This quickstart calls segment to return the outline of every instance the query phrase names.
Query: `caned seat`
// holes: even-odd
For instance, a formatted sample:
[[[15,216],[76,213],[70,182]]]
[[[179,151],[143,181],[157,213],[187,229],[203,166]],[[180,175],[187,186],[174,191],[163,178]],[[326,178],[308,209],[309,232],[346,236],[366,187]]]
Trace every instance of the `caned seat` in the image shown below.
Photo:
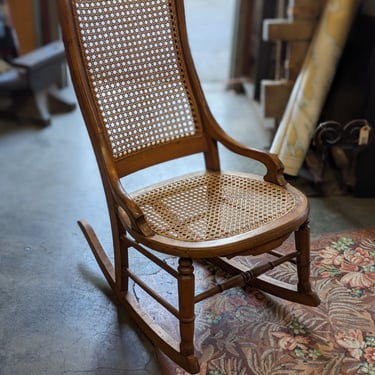
[[[110,215],[113,240],[114,265],[102,247],[92,227],[83,219],[79,223],[106,278],[123,305],[153,343],[173,360],[192,374],[199,372],[199,362],[194,351],[194,304],[228,288],[250,285],[285,299],[312,306],[319,304],[319,297],[312,291],[309,279],[309,249],[308,202],[305,195],[285,181],[282,164],[276,155],[248,147],[228,136],[214,119],[205,100],[194,66],[187,39],[183,0],[58,0],[63,38],[73,84],[94,150],[101,175]],[[127,182],[131,175],[150,167],[195,154],[202,154],[205,169],[186,175],[177,174],[173,179],[142,187],[139,191],[128,191]],[[138,251],[176,279],[177,306],[171,305],[129,266],[129,248]],[[178,319],[180,337],[177,341],[161,328],[141,307],[128,288],[130,278],[135,282]],[[234,276],[219,285],[198,294],[194,288],[194,270],[193,263],[195,259],[208,260],[221,266]],[[262,163],[266,171],[264,177],[235,171],[225,172],[220,169],[219,144],[231,151]],[[271,279],[265,272],[287,261],[295,262],[298,282],[293,286]],[[238,256],[258,256],[270,254],[275,260],[261,262],[248,271],[231,259]],[[277,253],[277,248],[294,232],[296,249],[288,254]],[[163,253],[178,257],[178,268],[174,268],[162,260]]]
[[[236,173],[224,173],[206,172],[185,177],[161,184],[134,194],[133,198],[140,207],[144,214],[147,222],[155,234],[182,242],[185,242],[183,246],[189,246],[188,242],[200,243],[203,248],[207,247],[207,241],[221,240],[223,242],[227,239],[233,242],[233,237],[242,235],[284,217],[297,206],[294,195],[284,188],[262,180],[254,176]]]

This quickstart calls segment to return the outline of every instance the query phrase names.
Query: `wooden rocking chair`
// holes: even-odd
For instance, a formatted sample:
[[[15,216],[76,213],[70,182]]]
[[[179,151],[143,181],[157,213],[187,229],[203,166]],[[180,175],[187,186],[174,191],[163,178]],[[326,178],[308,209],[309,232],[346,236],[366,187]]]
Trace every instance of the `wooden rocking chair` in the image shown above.
[[[308,216],[308,202],[305,196],[285,181],[282,164],[275,155],[246,147],[224,133],[209,111],[193,63],[187,39],[183,0],[59,0],[60,19],[67,58],[75,90],[97,159],[109,209],[114,248],[114,266],[110,261],[89,224],[83,220],[79,223],[106,278],[121,302],[152,342],[175,362],[191,373],[199,373],[199,364],[194,352],[194,304],[225,289],[248,284],[285,299],[312,306],[319,305],[319,297],[312,291],[309,278],[310,260]],[[203,154],[206,170],[182,176],[130,193],[125,188],[130,174],[157,164],[198,153]],[[128,248],[136,249],[177,279],[178,307],[172,306],[129,268]],[[140,306],[128,288],[129,278],[138,284],[179,320],[180,341],[173,339],[157,325]],[[196,295],[194,287],[194,268],[192,262],[198,259],[208,259],[217,263],[234,275],[221,285]],[[220,171],[218,143],[233,152],[256,160],[264,164],[266,169],[265,177],[242,173]],[[285,285],[281,282],[270,282],[265,272],[286,261],[295,261],[298,279],[297,285]],[[257,266],[247,271],[237,268],[231,258],[238,256],[260,255],[267,253],[273,255],[275,260]],[[294,231],[296,250],[286,255],[275,251]],[[170,267],[154,253],[173,255],[179,259],[177,269]]]

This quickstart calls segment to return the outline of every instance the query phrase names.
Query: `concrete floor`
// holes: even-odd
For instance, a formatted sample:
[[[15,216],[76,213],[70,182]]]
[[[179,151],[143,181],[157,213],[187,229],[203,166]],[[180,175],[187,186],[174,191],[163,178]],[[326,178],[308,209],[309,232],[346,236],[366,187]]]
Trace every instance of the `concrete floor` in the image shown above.
[[[93,224],[105,247],[109,248],[111,243],[104,197],[91,147],[78,109],[74,113],[54,116],[51,126],[43,129],[31,125],[0,122],[0,198],[1,202],[0,235],[0,375],[58,375],[62,374],[113,375],[155,375],[161,373],[150,344],[116,304],[111,291],[104,279],[76,223],[76,219],[87,218]],[[223,82],[227,75],[229,49],[224,47],[230,42],[232,0],[187,0],[192,47],[208,100],[214,114],[227,131],[245,143],[261,148],[269,146],[270,134],[259,114],[258,105],[245,96],[236,96],[226,91]],[[329,232],[375,225],[375,199],[364,199],[347,196],[324,198],[311,198],[311,227],[313,237]],[[224,169],[239,165],[240,169],[247,170],[259,167],[232,157],[225,153],[223,157]],[[130,185],[135,188],[146,177],[150,182],[152,177],[170,174],[175,167],[159,171],[131,180]],[[208,14],[207,30],[203,34],[197,26]],[[190,170],[191,165],[181,162],[177,168]],[[67,96],[75,98],[69,86],[65,91]],[[215,42],[209,42],[211,50],[205,47],[205,38]],[[209,35],[208,30],[217,30]],[[209,58],[213,54],[219,58]]]

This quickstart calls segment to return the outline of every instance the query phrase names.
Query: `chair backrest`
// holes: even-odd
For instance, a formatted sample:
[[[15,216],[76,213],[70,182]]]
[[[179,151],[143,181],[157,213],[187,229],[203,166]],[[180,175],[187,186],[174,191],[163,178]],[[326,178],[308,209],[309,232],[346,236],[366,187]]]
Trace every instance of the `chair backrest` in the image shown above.
[[[193,63],[187,40],[183,0],[60,0],[61,23],[70,69],[80,106],[96,152],[104,153],[104,159],[112,163],[121,176],[125,175],[160,162],[204,151],[207,160],[211,160],[211,169],[218,169],[217,149],[208,138],[202,124],[214,121],[208,110]]]

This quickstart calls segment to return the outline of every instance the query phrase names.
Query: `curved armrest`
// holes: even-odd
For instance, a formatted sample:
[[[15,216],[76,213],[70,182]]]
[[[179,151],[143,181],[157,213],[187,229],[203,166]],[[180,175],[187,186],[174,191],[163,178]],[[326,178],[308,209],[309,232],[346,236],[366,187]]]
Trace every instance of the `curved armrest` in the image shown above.
[[[147,223],[145,219],[144,214],[140,207],[136,203],[129,195],[124,189],[117,174],[116,170],[111,159],[108,155],[106,151],[104,151],[103,155],[105,163],[107,167],[109,187],[111,190],[112,196],[115,201],[119,207],[118,214],[124,216],[123,214],[125,213],[127,217],[123,217],[128,225],[135,231],[147,237],[153,235],[153,231]]]
[[[119,206],[126,214],[126,218],[130,225],[132,229],[143,235],[147,237],[153,235],[153,231],[147,223],[144,216],[143,212],[133,199],[126,193],[118,179],[114,180],[112,178],[111,185],[113,192],[114,198]],[[119,211],[120,215],[122,213]]]
[[[224,146],[228,149],[237,154],[245,156],[258,161],[265,165],[267,171],[264,177],[264,180],[284,187],[287,183],[283,173],[284,169],[284,165],[283,164],[276,154],[271,153],[264,151],[259,150],[246,146],[241,143],[237,141],[226,133],[219,125],[215,125],[210,128],[214,131],[213,137]]]

